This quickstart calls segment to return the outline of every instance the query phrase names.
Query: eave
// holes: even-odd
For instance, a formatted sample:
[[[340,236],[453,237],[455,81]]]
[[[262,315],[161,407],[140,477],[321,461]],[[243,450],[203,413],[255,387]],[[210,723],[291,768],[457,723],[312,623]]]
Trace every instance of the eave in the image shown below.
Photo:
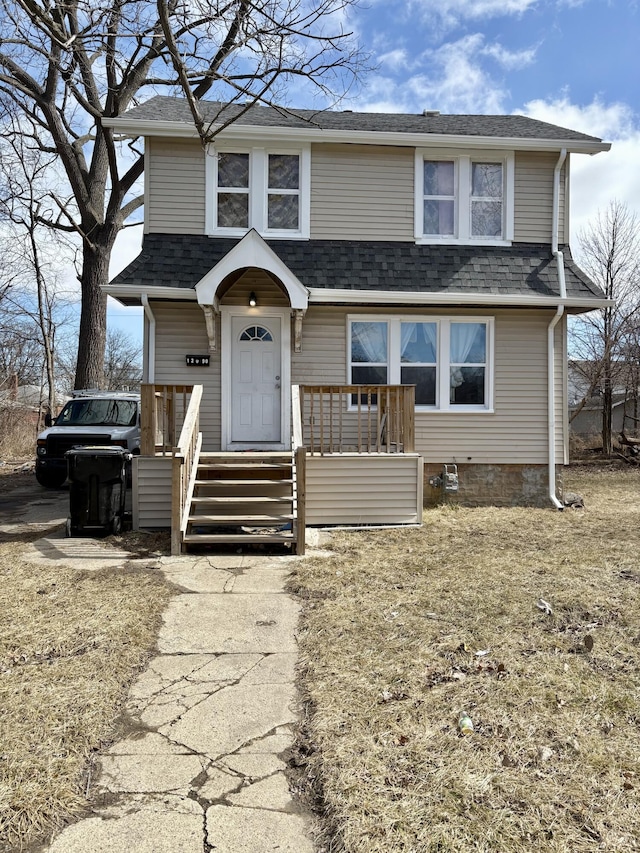
[[[558,151],[564,149],[572,153],[594,154],[610,150],[611,143],[575,139],[557,140],[531,138],[433,134],[337,130],[329,130],[315,127],[297,128],[241,125],[237,123],[228,126],[219,133],[220,137],[229,140],[254,140],[280,142],[284,139],[296,143],[334,143],[418,147],[430,147],[525,150],[530,151]],[[194,124],[183,122],[165,122],[153,120],[140,120],[121,118],[102,118],[102,124],[115,130],[127,137],[167,137],[197,139],[198,135]]]
[[[550,295],[541,296],[514,294],[437,292],[421,292],[309,288],[309,304],[389,306],[457,306],[531,308],[555,308],[562,304],[567,310],[589,311],[614,305],[614,301],[595,297],[591,298],[568,297],[564,299]],[[190,288],[152,287],[141,288],[125,285],[104,285],[101,290],[125,304],[140,304],[143,293],[153,300],[197,301],[196,291]]]

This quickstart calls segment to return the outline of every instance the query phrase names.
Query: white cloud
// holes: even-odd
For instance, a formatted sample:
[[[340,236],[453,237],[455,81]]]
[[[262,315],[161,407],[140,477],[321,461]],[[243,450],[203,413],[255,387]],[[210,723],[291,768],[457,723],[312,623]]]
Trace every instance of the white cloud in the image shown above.
[[[640,217],[640,118],[626,103],[604,103],[596,98],[588,105],[578,105],[570,102],[568,94],[551,101],[535,100],[525,105],[524,113],[531,117],[599,137],[611,144],[611,151],[591,157],[584,155],[573,155],[571,162],[571,241],[573,249],[577,249],[577,234],[594,219],[599,209],[604,210],[612,199],[620,200]]]
[[[510,15],[521,15],[531,8],[538,4],[539,0],[413,0],[412,6],[425,16],[436,19],[443,28],[450,29],[467,20],[485,19]]]
[[[365,92],[354,105],[359,109],[384,112],[422,112],[423,108],[436,109],[443,113],[499,113],[504,111],[508,92],[483,68],[483,60],[492,46],[487,46],[482,34],[472,34],[454,42],[449,42],[436,49],[426,51],[410,65],[403,50],[391,51],[383,55],[387,60],[383,66],[388,73],[369,77]],[[404,70],[411,72],[409,76],[395,79],[392,74]]]
[[[510,51],[500,44],[496,43],[484,47],[481,51],[482,55],[491,57],[506,69],[512,71],[521,69],[530,65],[535,61],[536,55],[536,47],[518,51]]]

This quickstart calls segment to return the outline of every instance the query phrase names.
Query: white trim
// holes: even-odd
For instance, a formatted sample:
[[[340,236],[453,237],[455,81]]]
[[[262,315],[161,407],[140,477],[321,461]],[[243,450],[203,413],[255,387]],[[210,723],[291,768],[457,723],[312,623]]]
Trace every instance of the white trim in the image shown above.
[[[181,288],[177,287],[151,286],[137,286],[108,284],[106,285],[101,285],[102,292],[117,299],[134,298],[140,299],[144,293],[151,299],[165,300],[196,301],[198,296],[192,287]]]
[[[144,212],[143,225],[143,234],[149,233],[150,207],[150,165],[149,146],[145,143],[143,155],[143,208]]]
[[[231,442],[230,437],[232,433],[232,394],[231,377],[232,339],[232,317],[243,317],[248,319],[265,320],[276,317],[280,319],[281,349],[281,441],[277,443],[258,443],[266,450],[289,450],[291,435],[291,338],[290,309],[269,307],[252,308],[240,306],[223,306],[221,310],[221,449],[231,451],[255,448],[256,441],[249,446],[245,443]]]
[[[419,148],[415,150],[414,165],[414,234],[417,245],[455,245],[510,246],[514,236],[515,204],[515,151],[493,150],[467,150],[463,153],[459,151],[425,148]],[[503,175],[502,198],[502,237],[472,236],[471,208],[472,204],[472,165],[476,162],[493,162],[502,164]],[[424,233],[424,161],[454,161],[454,235],[433,235]]]
[[[561,139],[555,140],[524,137],[488,137],[468,135],[440,134],[394,131],[375,131],[329,130],[311,126],[303,128],[254,126],[233,123],[220,132],[219,137],[227,140],[244,139],[278,143],[284,139],[301,144],[307,142],[373,144],[377,145],[433,147],[443,146],[467,149],[470,144],[477,148],[507,148],[515,150],[540,151],[558,151],[563,147],[574,153],[594,154],[611,150],[611,143],[592,140]],[[177,138],[198,138],[198,133],[193,124],[189,122],[127,118],[123,116],[114,118],[102,118],[102,126],[113,128],[127,137],[154,136],[169,136]]]
[[[514,307],[557,307],[559,303],[569,307],[597,309],[614,303],[610,300],[594,298],[569,298],[561,299],[551,296],[524,296],[516,294],[504,294],[432,292],[432,293],[419,292],[364,290],[309,288],[309,303],[314,304],[355,304],[406,305],[420,306],[424,305]]]
[[[218,311],[218,288],[229,274],[238,270],[253,267],[265,270],[278,278],[285,287],[292,309],[307,310],[309,291],[290,270],[256,231],[252,229],[194,286],[199,304],[213,305]]]
[[[311,154],[309,145],[257,145],[249,141],[238,141],[237,145],[230,142],[218,142],[207,145],[205,153],[205,234],[214,237],[243,237],[251,228],[269,239],[310,239],[310,208]],[[237,228],[217,227],[217,152],[238,153],[249,154],[248,218],[248,228]],[[298,214],[299,218],[298,229],[268,229],[268,159],[270,154],[289,154],[298,156],[299,160]]]
[[[351,323],[356,322],[375,322],[387,324],[387,384],[401,385],[400,337],[400,326],[402,322],[421,323],[435,323],[438,327],[436,373],[436,401],[434,406],[416,404],[415,408],[416,414],[461,413],[494,414],[495,328],[495,318],[491,316],[471,315],[406,315],[400,314],[387,316],[364,314],[346,314],[346,383],[352,384],[351,366]],[[452,323],[483,323],[486,329],[485,394],[485,405],[461,405],[451,404],[449,399],[450,325]],[[351,403],[348,410],[352,410]]]
[[[514,294],[503,294],[436,292],[429,293],[421,292],[311,288],[305,288],[308,304],[340,304],[413,305],[417,307],[427,305],[452,306],[528,307],[537,308],[556,307],[561,303],[567,308],[582,308],[586,310],[594,310],[613,305],[615,301],[593,296],[588,298],[570,297],[563,299],[551,296],[534,296]],[[109,295],[117,299],[140,299],[145,292],[150,299],[186,301],[198,301],[198,296],[193,288],[183,288],[116,285],[102,285],[101,289]]]

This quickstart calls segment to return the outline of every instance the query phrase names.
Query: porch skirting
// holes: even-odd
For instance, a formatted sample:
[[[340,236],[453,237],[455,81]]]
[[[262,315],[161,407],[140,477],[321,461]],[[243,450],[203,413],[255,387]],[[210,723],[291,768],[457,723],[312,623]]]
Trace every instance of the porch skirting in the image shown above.
[[[408,524],[421,522],[422,508],[422,457],[418,454],[334,454],[307,456],[306,487],[306,525]],[[171,526],[171,457],[140,457],[133,459],[133,481],[134,529],[167,528]]]
[[[443,502],[471,506],[523,506],[547,508],[551,505],[549,497],[549,470],[547,465],[518,464],[458,464],[459,492],[446,494],[443,500],[442,489],[432,487],[429,483],[430,478],[442,475],[443,465],[439,463],[424,462],[424,507],[434,506]],[[562,480],[563,466],[556,466],[556,483],[558,496],[562,496]]]

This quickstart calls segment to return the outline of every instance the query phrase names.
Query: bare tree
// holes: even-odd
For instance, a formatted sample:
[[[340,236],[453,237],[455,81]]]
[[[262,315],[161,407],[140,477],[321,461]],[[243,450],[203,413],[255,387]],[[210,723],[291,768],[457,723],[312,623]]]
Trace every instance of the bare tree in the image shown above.
[[[143,154],[133,142],[127,147],[101,119],[115,117],[159,91],[186,95],[201,140],[210,140],[221,127],[203,122],[198,102],[207,95],[244,105],[232,117],[236,119],[252,103],[274,103],[290,84],[314,89],[324,97],[341,95],[354,84],[364,61],[342,24],[352,0],[201,0],[196,4],[174,0],[51,0],[0,0],[0,93],[6,117],[13,115],[15,131],[48,153],[56,153],[68,190],[51,192],[52,210],[40,218],[49,226],[80,237],[83,260],[80,278],[82,301],[75,387],[100,387],[106,336],[106,298],[99,286],[108,280],[109,260],[118,232],[130,222],[143,203],[139,182],[143,169]]]
[[[637,370],[630,370],[631,344],[637,335],[640,322],[640,224],[635,215],[621,202],[613,200],[604,212],[599,212],[594,222],[579,235],[580,261],[585,270],[613,303],[605,308],[580,317],[572,328],[574,364],[585,380],[586,392],[574,415],[578,413],[586,401],[597,391],[602,398],[602,434],[603,452],[609,456],[613,450],[612,417],[615,388],[626,388],[637,374]]]
[[[105,387],[114,390],[138,390],[142,379],[142,347],[131,336],[121,329],[108,329],[105,356]]]
[[[13,332],[12,338],[14,342],[21,337],[35,337],[40,347],[40,358],[36,360],[34,367],[38,374],[45,373],[48,396],[48,411],[53,412],[56,406],[55,349],[58,327],[62,319],[60,309],[61,301],[57,279],[57,268],[62,256],[73,257],[73,249],[62,235],[48,233],[43,236],[43,222],[51,208],[48,179],[52,156],[28,145],[27,140],[18,134],[8,134],[2,138],[0,165],[0,215],[4,230],[3,256],[16,270],[12,288],[6,293],[2,313],[5,322]]]

